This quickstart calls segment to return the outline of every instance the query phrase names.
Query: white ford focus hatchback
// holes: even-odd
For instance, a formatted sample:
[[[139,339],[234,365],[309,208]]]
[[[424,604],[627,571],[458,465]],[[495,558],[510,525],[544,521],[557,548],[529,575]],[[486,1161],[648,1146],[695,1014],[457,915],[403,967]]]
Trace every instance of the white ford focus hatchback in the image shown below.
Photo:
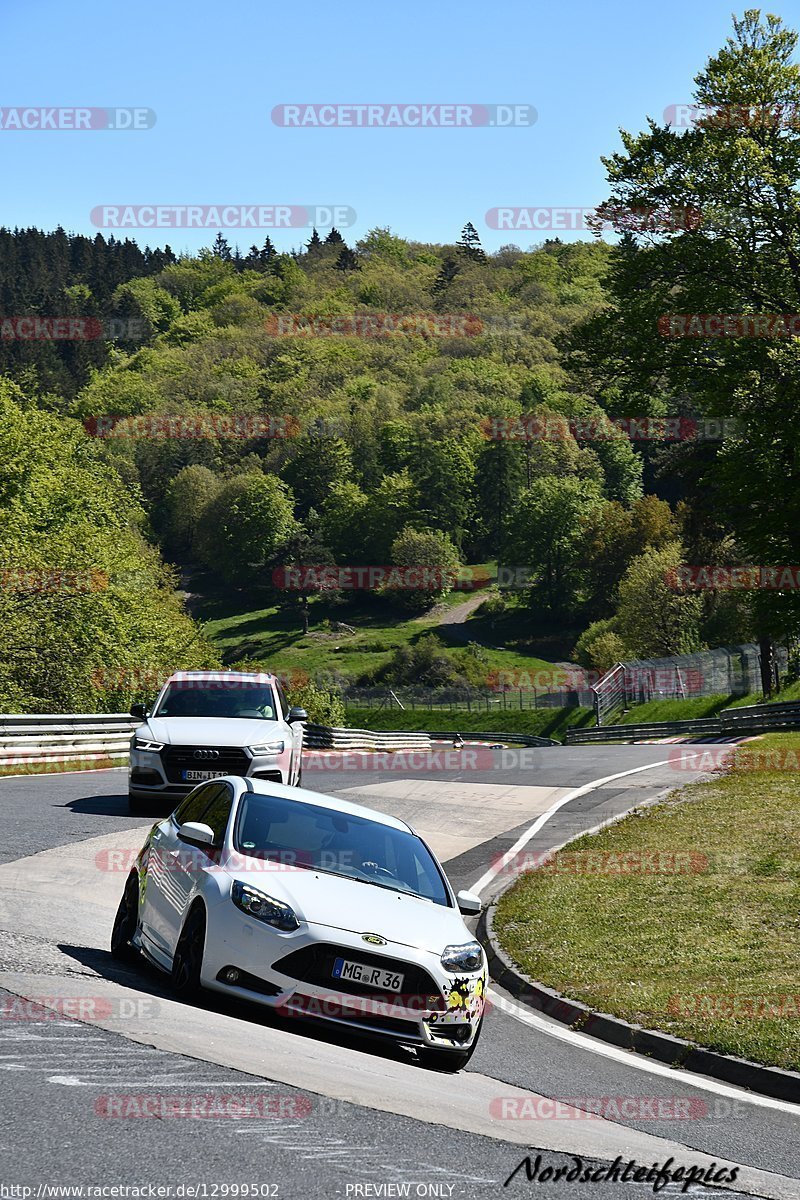
[[[456,1071],[468,1061],[477,1042],[483,1016],[487,971],[485,954],[461,916],[480,912],[480,899],[466,891],[455,895],[438,861],[420,837],[402,821],[370,809],[307,790],[250,778],[226,777],[200,785],[187,796],[172,815],[151,829],[126,884],[113,927],[111,950],[118,958],[137,950],[171,976],[176,994],[189,999],[204,987],[259,1003],[289,1015],[325,1020],[415,1047],[419,1058]]]

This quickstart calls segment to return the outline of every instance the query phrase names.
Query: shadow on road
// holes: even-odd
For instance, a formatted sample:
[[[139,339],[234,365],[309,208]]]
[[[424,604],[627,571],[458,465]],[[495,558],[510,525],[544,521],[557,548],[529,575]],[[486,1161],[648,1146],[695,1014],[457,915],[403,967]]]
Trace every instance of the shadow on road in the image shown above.
[[[366,1036],[342,1027],[332,1027],[323,1022],[283,1015],[262,1006],[218,993],[204,991],[192,1007],[228,1016],[245,1022],[269,1027],[326,1044],[342,1046],[390,1061],[407,1062],[412,1058],[410,1051],[387,1040]],[[181,1003],[172,993],[168,977],[142,957],[128,964],[115,960],[107,950],[64,943],[59,943],[57,948],[66,956],[78,962],[103,978],[129,989],[155,997]]]
[[[70,810],[76,814],[83,814],[117,816],[132,819],[128,809],[128,797],[126,792],[118,794],[91,795],[68,801],[58,806]],[[158,805],[154,804],[152,810],[142,816],[142,820],[151,820],[168,815],[167,811],[162,813]]]

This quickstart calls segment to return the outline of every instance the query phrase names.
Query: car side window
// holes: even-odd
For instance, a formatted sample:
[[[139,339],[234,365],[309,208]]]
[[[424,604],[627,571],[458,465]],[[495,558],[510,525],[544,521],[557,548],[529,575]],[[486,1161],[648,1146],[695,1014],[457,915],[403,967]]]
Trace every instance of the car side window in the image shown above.
[[[219,788],[218,783],[204,786],[187,796],[173,813],[173,819],[178,826],[188,822],[199,822],[209,803],[212,798],[212,792],[216,793]]]
[[[229,784],[224,783],[215,785],[209,789],[209,793],[214,793],[209,804],[202,817],[202,822],[210,827],[214,833],[214,845],[218,847],[222,845],[230,814],[233,798],[233,790]]]
[[[287,717],[289,710],[288,702],[281,684],[276,679],[275,684],[275,689],[278,697],[280,708],[280,712],[284,719]]]

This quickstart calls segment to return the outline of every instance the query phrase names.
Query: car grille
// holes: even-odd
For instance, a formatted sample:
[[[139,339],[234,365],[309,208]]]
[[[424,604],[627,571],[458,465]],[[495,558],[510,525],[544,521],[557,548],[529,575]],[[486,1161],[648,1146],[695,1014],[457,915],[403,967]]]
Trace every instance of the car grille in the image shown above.
[[[444,1002],[435,981],[428,972],[414,964],[386,956],[373,954],[349,947],[320,943],[302,948],[274,963],[272,969],[299,981],[326,987],[333,991],[401,1003],[401,996],[393,992],[377,991],[368,985],[349,980],[333,977],[334,961],[339,957],[398,973],[404,976],[402,999],[437,996],[437,1003],[428,1005],[429,1009],[444,1008]]]
[[[233,775],[246,775],[251,760],[243,749],[232,747],[202,747],[170,745],[164,747],[161,756],[167,778],[170,783],[186,783],[181,774],[186,769],[220,772]],[[206,758],[194,758],[195,750],[213,750],[218,757]]]

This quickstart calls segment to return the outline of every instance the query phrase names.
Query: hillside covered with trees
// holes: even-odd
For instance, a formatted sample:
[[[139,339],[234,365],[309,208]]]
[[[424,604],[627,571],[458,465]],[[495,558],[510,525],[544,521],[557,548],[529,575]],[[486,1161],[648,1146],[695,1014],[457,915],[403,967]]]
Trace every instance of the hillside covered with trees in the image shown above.
[[[140,341],[22,346],[0,341],[4,417],[0,496],[6,569],[81,566],[121,582],[87,593],[5,588],[0,639],[6,705],[100,703],[91,686],[93,663],[124,660],[169,665],[214,662],[214,652],[175,599],[169,563],[204,570],[250,610],[254,591],[296,611],[297,626],[313,627],[320,590],[347,615],[354,595],[317,574],[288,589],[275,586],[281,569],[309,566],[425,565],[442,570],[439,590],[377,588],[373,602],[400,621],[442,599],[461,564],[495,562],[513,569],[514,587],[494,589],[482,611],[522,647],[544,629],[572,630],[579,662],[602,670],[620,657],[670,654],[757,637],[794,637],[799,610],[793,593],[757,590],[698,590],[674,583],[681,564],[776,564],[798,562],[797,338],[664,336],[669,313],[794,313],[800,301],[800,129],[790,123],[714,120],[731,106],[800,105],[800,73],[791,60],[797,38],[776,20],[749,14],[697,79],[697,102],[712,114],[685,131],[651,123],[606,162],[611,194],[599,212],[622,227],[618,239],[505,247],[487,256],[471,223],[450,246],[410,242],[383,227],[350,245],[335,231],[287,254],[271,245],[233,248],[223,236],[196,258],[55,234],[0,231],[0,294],[6,312],[79,313],[134,322]],[[619,213],[699,212],[690,229],[623,221]],[[56,656],[29,687],[15,664],[41,646]]]

